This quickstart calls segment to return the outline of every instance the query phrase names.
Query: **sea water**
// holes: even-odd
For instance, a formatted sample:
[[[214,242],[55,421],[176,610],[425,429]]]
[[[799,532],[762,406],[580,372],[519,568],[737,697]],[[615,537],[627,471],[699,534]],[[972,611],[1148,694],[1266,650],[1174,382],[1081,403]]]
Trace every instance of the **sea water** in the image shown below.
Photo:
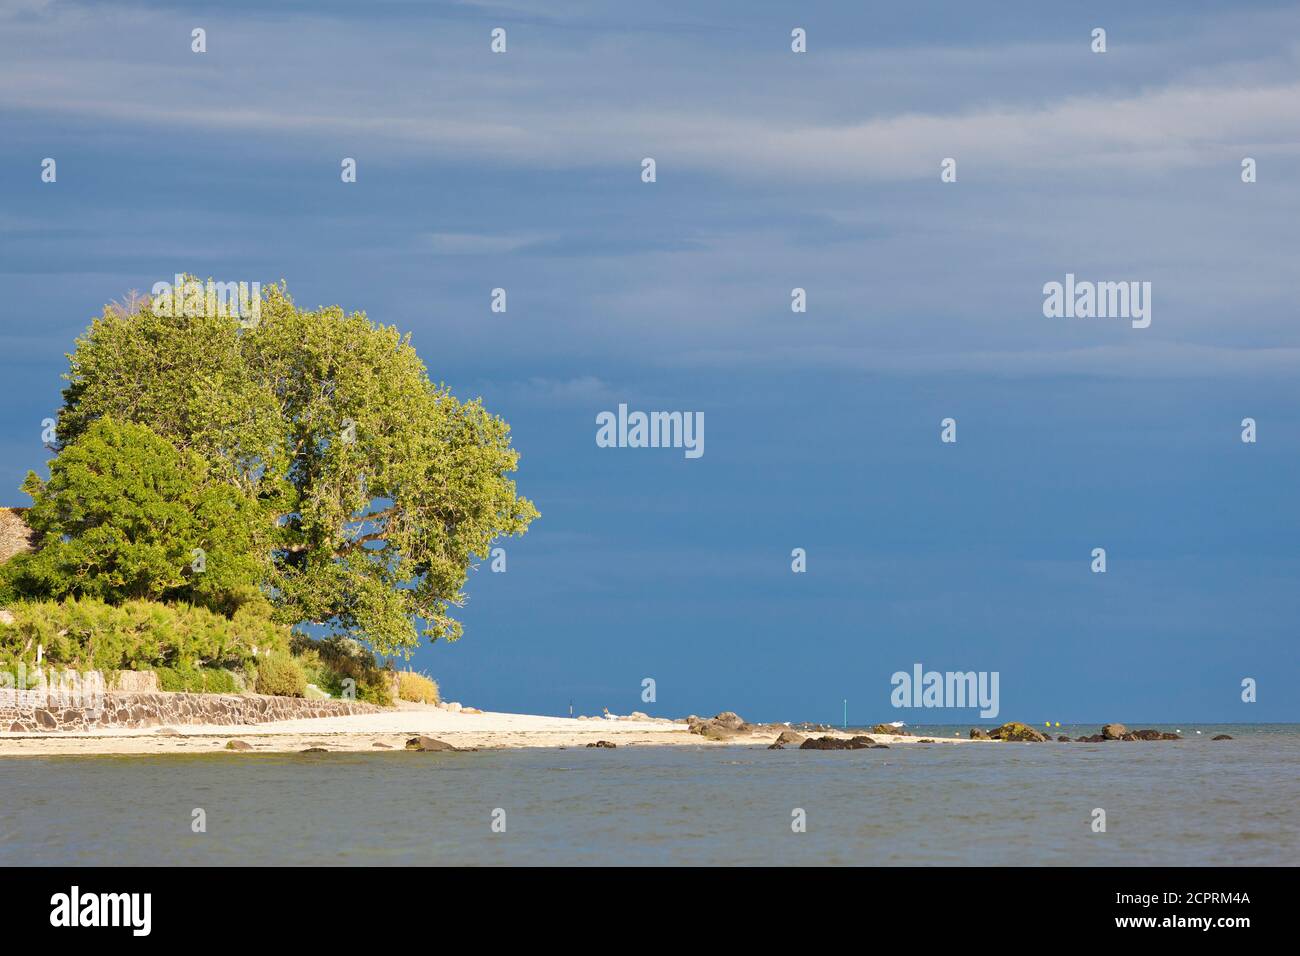
[[[255,865],[729,864],[1294,865],[1300,862],[1300,725],[1157,726],[1185,733],[1182,742],[899,745],[886,749],[822,752],[708,745],[603,749],[488,750],[451,754],[405,752],[102,757],[28,757],[0,759],[0,865],[84,864]],[[1105,809],[1106,832],[1093,832],[1094,809]],[[966,729],[932,727],[924,732],[949,737]],[[806,820],[806,833],[791,829],[799,809]],[[1073,736],[1097,732],[1090,726],[1068,728]],[[193,832],[201,809],[206,832]]]

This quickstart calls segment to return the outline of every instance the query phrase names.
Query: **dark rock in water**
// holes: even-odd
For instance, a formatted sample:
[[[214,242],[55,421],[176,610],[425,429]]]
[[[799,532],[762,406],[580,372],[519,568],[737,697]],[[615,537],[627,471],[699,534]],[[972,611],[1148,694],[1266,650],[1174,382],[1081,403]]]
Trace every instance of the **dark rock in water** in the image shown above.
[[[437,739],[421,735],[408,740],[405,745],[405,750],[423,752],[456,752],[459,748]]]
[[[1015,742],[1042,742],[1048,739],[1045,735],[1021,722],[1007,722],[989,733],[990,739]]]
[[[1231,736],[1226,734],[1222,734],[1212,737],[1211,739],[1216,741],[1219,740],[1230,740],[1235,739]]]
[[[1122,739],[1143,741],[1156,740],[1178,740],[1182,739],[1178,734],[1163,732],[1152,729],[1144,729],[1131,732]]]
[[[905,729],[900,727],[896,728],[888,724],[878,724],[871,728],[871,733],[885,735],[902,735]]]
[[[1127,728],[1122,723],[1108,723],[1102,727],[1101,736],[1107,740],[1115,740],[1122,739],[1127,732]]]
[[[793,730],[786,729],[781,732],[777,738],[776,742],[782,744],[802,744],[807,737]]]
[[[969,739],[974,740],[990,740],[992,739],[987,732],[979,728],[971,728],[969,736]]]
[[[392,749],[390,745],[382,742],[377,741],[372,743],[372,747],[376,748],[387,749]]]
[[[304,754],[311,753],[325,753],[329,752],[326,748],[320,747],[309,747],[299,752]]]
[[[924,738],[918,741],[919,743],[928,744],[932,744],[937,742],[934,739],[930,738]]]
[[[617,745],[611,741],[605,740],[600,740],[586,744],[586,748],[597,748],[614,749]]]
[[[785,749],[784,745],[779,742],[775,742],[766,749],[773,750],[778,750]]]
[[[1060,735],[1057,739],[1058,742],[1070,742],[1070,738],[1065,735]]]
[[[1100,734],[1096,734],[1089,736],[1081,736],[1076,738],[1076,742],[1087,742],[1091,743],[1104,742],[1107,738]]]
[[[249,751],[253,749],[252,745],[243,740],[233,739],[227,742],[224,749],[235,751]]]
[[[798,749],[823,750],[867,749],[877,745],[874,740],[866,736],[860,735],[847,739],[826,736],[805,739]]]

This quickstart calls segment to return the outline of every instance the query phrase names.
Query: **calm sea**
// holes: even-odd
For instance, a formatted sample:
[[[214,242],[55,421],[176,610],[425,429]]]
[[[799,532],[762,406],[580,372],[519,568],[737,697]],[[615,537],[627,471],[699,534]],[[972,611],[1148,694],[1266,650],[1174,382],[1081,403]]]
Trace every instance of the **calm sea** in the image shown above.
[[[19,758],[0,759],[0,864],[142,864],[453,865],[529,864],[857,864],[1294,865],[1300,862],[1300,724],[1276,725],[1183,725],[1183,742],[948,746],[924,745],[844,752],[687,747],[417,753]],[[1106,810],[1106,833],[1093,833],[1092,810]],[[206,813],[206,833],[193,833],[190,824],[198,807]],[[796,807],[806,813],[806,833],[790,829]],[[932,728],[926,732],[948,736],[967,728]],[[1072,737],[1097,730],[1090,726],[1069,728]],[[1232,741],[1210,741],[1216,732],[1234,735]],[[491,829],[504,815],[505,833]]]

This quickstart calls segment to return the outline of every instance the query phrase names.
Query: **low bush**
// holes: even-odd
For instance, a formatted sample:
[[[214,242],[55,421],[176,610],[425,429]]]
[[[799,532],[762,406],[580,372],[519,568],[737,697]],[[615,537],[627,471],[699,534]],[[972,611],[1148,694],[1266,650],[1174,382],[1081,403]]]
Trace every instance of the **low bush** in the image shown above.
[[[275,654],[258,660],[256,687],[257,693],[276,696],[305,697],[307,680],[302,668],[296,660],[286,654]]]
[[[160,690],[174,692],[232,694],[241,692],[242,687],[240,681],[234,673],[226,669],[203,667],[161,667],[156,669]]]
[[[407,670],[399,672],[399,698],[403,700],[428,704],[437,704],[440,700],[438,683],[423,673]]]
[[[138,670],[171,668],[182,671],[213,669],[241,670],[254,660],[254,650],[284,653],[289,647],[289,628],[273,623],[270,603],[260,600],[244,605],[232,618],[195,606],[135,600],[114,606],[97,599],[68,599],[61,601],[20,601],[7,607],[14,619],[12,624],[0,624],[0,665],[34,664],[39,647],[51,664],[85,670]]]
[[[373,653],[356,640],[338,634],[316,641],[301,633],[293,633],[291,646],[296,659],[301,663],[309,681],[336,698],[350,698],[382,706],[391,706],[393,702],[389,682],[389,672],[378,665]]]

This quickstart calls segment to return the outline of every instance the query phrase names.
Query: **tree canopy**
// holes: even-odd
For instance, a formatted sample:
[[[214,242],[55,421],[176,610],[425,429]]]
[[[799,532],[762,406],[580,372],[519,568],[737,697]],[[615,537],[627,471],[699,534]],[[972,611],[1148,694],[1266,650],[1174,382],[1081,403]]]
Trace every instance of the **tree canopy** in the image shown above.
[[[509,477],[519,464],[507,424],[476,401],[460,402],[445,385],[432,383],[408,336],[340,308],[299,309],[281,285],[264,288],[259,321],[247,328],[228,315],[170,316],[108,307],[75,342],[58,422],[59,460],[95,434],[96,423],[106,419],[147,427],[183,457],[198,456],[208,480],[238,493],[257,527],[251,536],[267,557],[262,583],[284,621],[323,623],[366,639],[383,654],[411,650],[423,635],[455,640],[462,628],[449,612],[464,601],[463,587],[474,558],[485,558],[495,537],[523,533],[539,513]]]

